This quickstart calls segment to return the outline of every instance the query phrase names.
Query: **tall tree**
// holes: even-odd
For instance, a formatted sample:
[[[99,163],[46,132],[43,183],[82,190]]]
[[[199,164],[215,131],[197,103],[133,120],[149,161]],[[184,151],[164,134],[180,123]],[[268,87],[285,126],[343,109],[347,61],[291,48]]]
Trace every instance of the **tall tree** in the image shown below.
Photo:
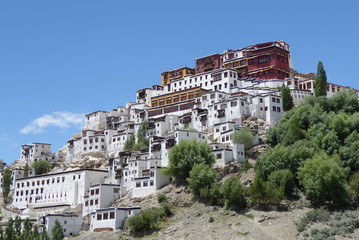
[[[59,221],[57,220],[56,219],[55,224],[51,231],[52,235],[52,239],[55,240],[62,240],[64,237],[64,231]]]
[[[326,72],[324,69],[323,63],[320,60],[318,63],[317,69],[317,73],[315,77],[314,88],[315,96],[319,97],[320,96],[326,96],[327,92],[327,79]]]
[[[3,191],[3,198],[5,203],[7,203],[9,192],[10,194],[11,177],[11,173],[12,173],[10,169],[6,168],[3,175],[2,187]]]
[[[28,177],[29,170],[29,166],[27,162],[24,168],[24,177]]]
[[[281,92],[283,108],[284,111],[288,111],[292,109],[294,106],[293,99],[290,93],[290,90],[288,86],[282,86],[281,88]]]
[[[215,158],[209,145],[205,142],[198,142],[194,139],[192,140],[183,140],[171,149],[169,156],[169,165],[165,172],[169,175],[174,177],[178,180],[184,180],[188,177],[190,172],[195,164],[203,163],[211,166],[215,162]]]
[[[42,160],[39,160],[35,161],[32,165],[33,169],[34,168],[36,176],[37,175],[47,173],[50,169],[50,163],[46,161]]]

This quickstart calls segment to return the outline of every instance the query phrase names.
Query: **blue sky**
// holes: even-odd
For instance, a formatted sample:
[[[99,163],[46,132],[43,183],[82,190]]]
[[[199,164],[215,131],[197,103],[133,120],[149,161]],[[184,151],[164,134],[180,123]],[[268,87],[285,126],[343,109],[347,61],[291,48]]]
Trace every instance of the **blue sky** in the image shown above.
[[[43,142],[52,143],[54,152],[64,145],[68,139],[82,127],[82,114],[100,110],[108,110],[135,100],[135,90],[160,83],[160,74],[166,69],[175,68],[186,65],[193,66],[195,58],[214,53],[221,53],[227,49],[235,49],[262,42],[279,40],[283,40],[290,44],[294,68],[300,72],[315,72],[318,60],[323,62],[330,82],[353,87],[359,89],[356,57],[359,53],[358,13],[359,1],[307,1],[183,1],[122,1],[108,0],[104,1],[80,0],[45,1],[33,0],[31,1],[0,1],[0,81],[1,85],[0,102],[0,158],[10,163],[18,159],[21,145],[33,142]]]

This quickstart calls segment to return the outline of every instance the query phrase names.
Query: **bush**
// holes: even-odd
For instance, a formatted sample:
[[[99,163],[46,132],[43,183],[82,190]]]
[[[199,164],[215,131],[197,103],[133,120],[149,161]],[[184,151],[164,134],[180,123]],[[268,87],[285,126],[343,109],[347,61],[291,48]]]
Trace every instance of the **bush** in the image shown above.
[[[173,214],[172,207],[173,206],[168,203],[164,203],[160,208],[152,208],[141,211],[140,213],[129,218],[127,220],[128,225],[132,234],[136,234],[138,233],[156,230],[160,228],[160,224],[165,218],[170,216]]]
[[[321,154],[313,158],[306,160],[303,167],[299,169],[298,176],[299,176],[300,184],[303,186],[305,194],[314,201],[320,203],[324,203],[328,201],[337,204],[343,204],[347,202],[348,198],[347,186],[346,179],[346,171],[340,166],[340,162],[338,156],[329,156],[325,154]]]
[[[293,175],[291,171],[287,169],[281,169],[283,170],[278,170],[274,171],[269,175],[268,180],[270,182],[274,184],[274,186],[283,188],[284,193],[288,196],[289,195],[292,193],[293,189]]]
[[[172,148],[169,155],[169,165],[165,172],[167,174],[174,177],[178,180],[184,180],[189,177],[189,173],[191,172],[192,168],[195,164],[199,164],[202,163],[210,166],[214,163],[215,159],[211,149],[206,142],[198,142],[194,139],[195,140],[183,140],[177,145]]]
[[[284,196],[284,188],[282,187],[274,186],[276,185],[271,182],[267,182],[265,181],[261,178],[257,176],[256,177],[251,185],[249,190],[250,196],[251,201],[256,204],[263,205],[277,205],[283,200]]]
[[[225,205],[229,207],[230,206],[234,206],[238,207],[243,208],[246,206],[245,192],[243,187],[239,180],[239,178],[234,176],[232,176],[226,180],[223,185],[223,193]]]
[[[32,164],[32,168],[34,168],[36,176],[37,175],[47,173],[50,169],[50,163],[46,161],[42,160],[38,160],[36,161]]]
[[[211,216],[208,221],[210,223],[214,222],[214,218]]]
[[[350,186],[352,193],[353,198],[355,201],[359,201],[359,172],[356,172],[352,177],[350,181]]]
[[[245,129],[240,129],[242,130],[236,131],[234,132],[232,138],[234,143],[237,144],[243,144],[245,148],[245,149],[249,149],[253,144],[254,140],[254,136],[252,135],[251,130]]]
[[[308,225],[309,224],[315,222],[327,222],[330,218],[330,212],[328,212],[325,208],[321,207],[322,208],[315,209],[305,214],[305,216],[301,218],[299,222],[296,223],[297,229],[300,232],[304,231]]]
[[[187,180],[189,184],[189,188],[192,190],[195,195],[205,197],[209,194],[204,192],[210,191],[210,190],[214,184],[218,182],[219,176],[217,172],[210,166],[203,164],[195,164],[190,173],[190,177]],[[201,193],[202,190],[202,195]]]
[[[165,194],[159,194],[157,197],[158,203],[166,202],[167,200],[167,198]]]

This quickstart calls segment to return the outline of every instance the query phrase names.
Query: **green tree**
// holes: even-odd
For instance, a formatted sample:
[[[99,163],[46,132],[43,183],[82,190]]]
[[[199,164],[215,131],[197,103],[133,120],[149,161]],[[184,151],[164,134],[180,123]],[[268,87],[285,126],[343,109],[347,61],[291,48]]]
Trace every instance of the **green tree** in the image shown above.
[[[329,99],[331,108],[332,111],[337,112],[344,112],[348,114],[353,114],[359,111],[359,103],[357,95],[355,91],[351,89],[345,90],[347,89],[341,89],[340,91],[333,95],[333,97]]]
[[[38,160],[36,161],[32,164],[32,168],[34,168],[36,176],[37,175],[44,174],[48,172],[49,172],[50,168],[50,163],[46,161],[42,160]]]
[[[21,234],[21,239],[31,239],[31,237],[33,225],[30,219],[28,218],[26,219],[25,220],[23,226],[23,230]]]
[[[147,135],[148,123],[149,122],[146,121],[142,122],[138,130],[137,135],[138,143],[145,143],[147,140]]]
[[[33,225],[33,229],[32,230],[30,239],[33,240],[40,240],[40,236],[39,232],[38,225],[34,224],[36,225]]]
[[[211,166],[201,163],[202,164],[195,164],[190,172],[190,176],[187,180],[189,184],[189,188],[192,190],[195,195],[201,195],[201,197],[207,197],[202,195],[205,195],[200,192],[206,193],[217,183],[219,179],[219,175],[218,174]]]
[[[287,196],[291,194],[293,190],[293,175],[291,171],[287,169],[280,169],[282,170],[278,170],[274,171],[269,175],[268,180],[270,182],[276,187],[278,187],[282,188],[284,192]]]
[[[15,236],[13,227],[14,223],[13,219],[10,217],[8,221],[6,226],[4,239],[7,240],[15,240],[16,238]]]
[[[63,228],[58,220],[57,221],[56,219],[55,224],[51,231],[52,235],[52,239],[55,240],[60,240],[64,239],[64,232]]]
[[[245,148],[245,149],[249,149],[253,144],[254,140],[254,136],[252,135],[251,130],[247,129],[242,129],[238,131],[236,131],[234,132],[232,138],[234,143],[237,144],[244,144]]]
[[[27,162],[24,168],[24,177],[28,177],[29,171],[29,166]]]
[[[340,166],[340,161],[338,156],[329,156],[323,153],[305,161],[303,167],[299,168],[298,174],[300,183],[303,187],[305,194],[314,201],[320,203],[331,202],[335,204],[343,204],[347,202],[348,196],[346,179],[347,175],[345,170]]]
[[[14,232],[15,236],[20,236],[21,232],[21,227],[22,221],[21,223],[21,219],[18,215],[15,217],[14,224]]]
[[[226,207],[227,206],[236,206],[242,208],[246,206],[245,191],[244,187],[242,185],[237,176],[232,176],[225,180],[225,181],[222,188],[223,188],[223,194]]]
[[[4,202],[6,203],[8,202],[9,192],[10,194],[11,177],[12,172],[11,171],[9,168],[7,168],[4,170],[2,182],[3,196]]]
[[[293,98],[290,93],[290,90],[288,86],[282,86],[281,89],[281,94],[282,98],[283,108],[284,111],[288,111],[292,109],[294,107]]]
[[[317,73],[315,77],[314,88],[315,96],[319,97],[320,96],[326,96],[327,92],[327,79],[326,72],[324,69],[323,63],[320,61],[319,60],[317,67]]]
[[[167,174],[174,177],[178,180],[184,180],[189,177],[189,174],[195,164],[199,164],[202,163],[206,164],[210,166],[214,163],[215,159],[211,149],[206,142],[198,142],[194,139],[192,140],[184,140],[179,143],[171,149],[169,156],[169,165],[165,172]]]
[[[262,178],[257,175],[254,180],[249,189],[250,197],[251,201],[256,204],[263,205],[277,205],[283,200],[284,196],[284,191],[283,187],[279,187],[277,186],[273,183],[272,182],[263,180]]]
[[[356,172],[351,178],[350,182],[350,186],[352,193],[353,198],[355,201],[359,201],[359,172]]]
[[[45,226],[42,226],[42,230],[40,235],[40,239],[43,240],[50,240],[50,238],[47,233],[46,228]]]
[[[133,133],[129,138],[127,138],[126,142],[125,140],[124,150],[128,151],[132,150],[132,149],[135,144],[135,137]]]

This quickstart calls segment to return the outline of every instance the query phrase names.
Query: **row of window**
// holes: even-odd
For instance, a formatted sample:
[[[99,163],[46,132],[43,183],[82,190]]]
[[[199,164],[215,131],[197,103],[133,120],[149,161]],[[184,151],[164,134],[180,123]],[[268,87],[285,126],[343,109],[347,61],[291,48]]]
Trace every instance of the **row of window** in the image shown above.
[[[148,181],[145,181],[141,182],[136,182],[136,188],[140,188],[141,186],[144,187],[148,187]],[[154,180],[150,180],[150,186],[154,186]]]
[[[91,144],[93,143],[93,139],[91,137],[89,140],[90,145]],[[100,140],[96,137],[94,141],[96,143],[100,142],[98,141]],[[84,139],[83,142],[85,144],[87,144],[87,139]],[[104,138],[101,138],[100,141],[103,142],[105,141]]]
[[[110,213],[104,212],[106,213],[98,213],[97,216],[97,220],[102,220],[115,219],[115,212],[108,212]]]

